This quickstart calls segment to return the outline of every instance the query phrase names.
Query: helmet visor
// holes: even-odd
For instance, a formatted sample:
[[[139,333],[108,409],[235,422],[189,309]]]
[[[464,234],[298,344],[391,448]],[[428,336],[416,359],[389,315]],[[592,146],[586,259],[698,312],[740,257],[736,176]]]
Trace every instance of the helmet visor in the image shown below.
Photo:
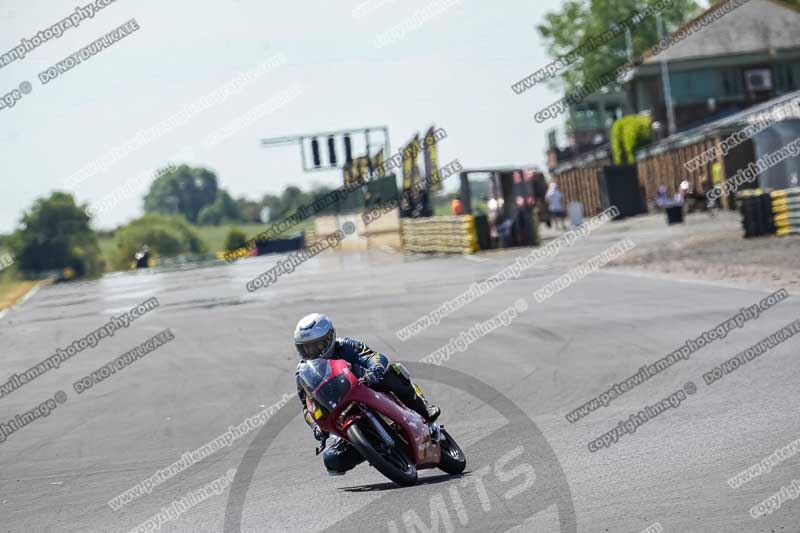
[[[322,355],[327,353],[334,340],[334,334],[333,330],[321,338],[317,339],[295,344],[297,350],[299,354],[303,359],[310,360],[317,359]]]

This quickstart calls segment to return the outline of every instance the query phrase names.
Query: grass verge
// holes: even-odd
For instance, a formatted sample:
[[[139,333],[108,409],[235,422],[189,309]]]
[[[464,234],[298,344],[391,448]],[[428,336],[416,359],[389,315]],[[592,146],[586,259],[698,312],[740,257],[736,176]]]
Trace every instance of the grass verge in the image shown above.
[[[5,280],[0,280],[0,311],[10,308],[14,305],[21,299],[39,282],[35,281]]]

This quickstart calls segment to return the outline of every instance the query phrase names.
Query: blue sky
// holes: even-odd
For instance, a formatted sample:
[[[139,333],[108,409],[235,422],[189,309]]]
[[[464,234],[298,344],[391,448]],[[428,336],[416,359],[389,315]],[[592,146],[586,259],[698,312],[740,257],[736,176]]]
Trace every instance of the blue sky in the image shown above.
[[[22,213],[35,199],[58,189],[74,193],[79,202],[96,203],[140,174],[154,172],[179,151],[189,149],[190,158],[178,161],[211,168],[232,195],[259,198],[265,193],[278,193],[287,185],[340,184],[341,172],[303,174],[296,147],[265,149],[258,142],[265,137],[388,124],[394,149],[433,123],[449,133],[439,149],[442,163],[457,157],[465,167],[534,163],[544,167],[545,134],[557,121],[537,125],[532,113],[559,97],[553,88],[541,86],[516,96],[509,86],[549,62],[535,28],[546,12],[557,8],[560,2],[437,0],[447,8],[396,43],[376,49],[376,38],[432,2],[372,0],[359,18],[352,12],[366,0],[283,2],[247,0],[189,1],[119,0],[105,9],[0,70],[0,95],[28,80],[33,89],[12,107],[0,110],[0,149],[3,161],[0,189],[0,232],[12,231]],[[77,185],[66,186],[69,175],[181,110],[186,104],[218,88],[276,54],[283,54],[287,61],[213,107],[194,114],[189,120]],[[68,15],[89,0],[0,0],[0,54]],[[43,86],[37,74],[134,17],[140,29]],[[293,87],[301,87],[300,95],[210,148],[202,145],[205,138],[237,117]],[[141,215],[148,180],[141,180],[127,199],[97,217],[93,226],[107,229]]]

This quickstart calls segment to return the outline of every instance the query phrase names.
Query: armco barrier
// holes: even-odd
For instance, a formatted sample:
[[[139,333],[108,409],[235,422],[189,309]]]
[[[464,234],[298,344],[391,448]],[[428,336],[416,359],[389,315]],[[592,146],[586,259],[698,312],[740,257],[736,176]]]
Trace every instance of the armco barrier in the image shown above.
[[[777,235],[781,236],[795,234],[800,234],[800,188],[791,188],[793,189],[777,190],[771,193],[773,217]]]
[[[461,215],[459,216],[442,216],[411,219],[407,218],[401,219],[401,236],[403,249],[411,252],[430,253],[434,252],[470,254],[476,252],[479,248],[473,215]]]
[[[255,249],[242,248],[235,251],[232,258],[228,254],[231,252],[219,251],[216,254],[217,259],[221,260],[232,259],[239,259],[247,257],[262,255],[287,253],[302,249],[309,245],[305,240],[305,235],[301,234],[292,238],[274,239],[266,241],[256,241],[256,245]]]

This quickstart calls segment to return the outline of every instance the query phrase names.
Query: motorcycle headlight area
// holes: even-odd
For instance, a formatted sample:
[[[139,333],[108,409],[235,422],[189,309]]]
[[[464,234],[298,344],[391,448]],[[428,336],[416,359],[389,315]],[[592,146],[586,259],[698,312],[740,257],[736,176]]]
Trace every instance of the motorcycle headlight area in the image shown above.
[[[338,375],[324,383],[315,393],[314,396],[318,403],[328,411],[333,411],[338,405],[341,400],[349,391],[351,387],[349,379],[346,375]]]

